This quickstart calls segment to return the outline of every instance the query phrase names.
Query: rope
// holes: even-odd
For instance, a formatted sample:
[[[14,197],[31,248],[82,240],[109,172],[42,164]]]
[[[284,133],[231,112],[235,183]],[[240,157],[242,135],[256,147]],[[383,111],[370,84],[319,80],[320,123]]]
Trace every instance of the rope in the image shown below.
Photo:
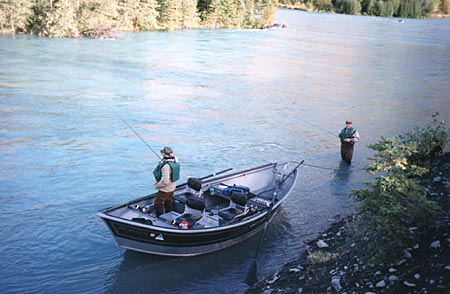
[[[325,167],[314,165],[303,163],[303,165],[316,168],[329,170],[338,171],[339,171],[338,169],[330,168],[329,167]]]

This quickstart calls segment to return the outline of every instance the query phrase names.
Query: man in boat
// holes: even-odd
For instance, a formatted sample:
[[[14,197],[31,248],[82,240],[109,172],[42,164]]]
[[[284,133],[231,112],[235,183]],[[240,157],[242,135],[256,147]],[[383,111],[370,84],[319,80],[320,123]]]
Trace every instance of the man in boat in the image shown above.
[[[352,156],[353,156],[354,144],[358,142],[359,140],[359,135],[358,131],[354,128],[352,126],[352,121],[348,119],[345,123],[345,127],[340,132],[339,136],[341,143],[341,154],[342,160],[344,160],[347,164],[351,164]]]
[[[164,147],[161,151],[162,158],[156,167],[153,172],[156,181],[154,185],[158,190],[156,198],[154,202],[155,212],[156,216],[160,216],[161,214],[169,212],[173,210],[173,201],[174,191],[176,187],[176,182],[179,178],[180,174],[180,165],[177,158],[173,154],[173,150],[169,147]]]

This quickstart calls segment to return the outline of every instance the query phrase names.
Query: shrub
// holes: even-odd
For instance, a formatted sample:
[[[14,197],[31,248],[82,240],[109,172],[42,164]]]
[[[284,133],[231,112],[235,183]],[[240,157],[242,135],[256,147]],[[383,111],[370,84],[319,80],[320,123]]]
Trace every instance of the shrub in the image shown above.
[[[417,145],[417,152],[409,157],[411,161],[419,165],[428,165],[442,152],[449,142],[449,134],[445,126],[445,121],[439,121],[439,112],[432,115],[433,120],[431,124],[421,129],[417,128],[412,132],[408,133],[404,139],[404,141],[413,142]]]
[[[371,182],[365,183],[369,188],[351,192],[353,197],[362,204],[358,209],[365,221],[362,230],[363,234],[369,236],[369,245],[372,251],[370,259],[376,262],[384,262],[400,256],[405,248],[412,245],[415,237],[410,227],[426,227],[439,217],[442,211],[436,203],[425,198],[427,193],[424,187],[420,185],[418,179],[429,171],[424,164],[436,149],[442,150],[448,142],[448,133],[445,129],[443,122],[438,123],[436,118],[439,114],[435,114],[433,123],[429,126],[408,134],[404,137],[400,136],[391,138],[382,137],[379,142],[368,146],[370,148],[378,152],[373,159],[374,163],[366,168],[369,173],[374,174],[381,173],[380,177]]]

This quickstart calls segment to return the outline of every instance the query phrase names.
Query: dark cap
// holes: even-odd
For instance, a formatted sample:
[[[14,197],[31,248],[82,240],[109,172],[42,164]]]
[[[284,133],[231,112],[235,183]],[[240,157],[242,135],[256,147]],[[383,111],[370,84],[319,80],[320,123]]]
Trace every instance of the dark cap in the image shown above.
[[[348,124],[352,124],[352,121],[350,120],[346,120],[346,122],[344,123]]]
[[[161,154],[170,156],[171,154],[172,156],[173,150],[171,148],[166,146],[167,147],[165,147],[161,150],[160,151]]]

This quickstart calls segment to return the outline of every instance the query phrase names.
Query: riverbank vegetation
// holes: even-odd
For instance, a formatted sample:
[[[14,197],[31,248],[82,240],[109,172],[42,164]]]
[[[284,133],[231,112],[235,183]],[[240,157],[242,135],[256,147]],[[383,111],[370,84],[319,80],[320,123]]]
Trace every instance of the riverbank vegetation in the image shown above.
[[[449,142],[449,134],[443,121],[438,121],[438,114],[434,114],[432,123],[428,126],[414,131],[402,136],[390,137],[382,137],[377,143],[367,146],[377,152],[373,159],[374,163],[366,168],[369,173],[382,175],[367,184],[369,188],[353,191],[354,198],[362,204],[359,208],[360,216],[364,219],[363,224],[359,229],[356,237],[365,238],[370,249],[370,261],[379,262],[384,262],[400,257],[404,249],[414,245],[416,237],[413,230],[429,228],[438,219],[442,217],[442,210],[435,201],[428,199],[425,187],[421,185],[420,179],[429,173],[433,160],[440,155]]]
[[[367,183],[368,188],[353,191],[352,196],[360,203],[358,212],[333,224],[316,239],[307,242],[306,251],[300,254],[297,259],[287,264],[278,272],[250,289],[247,293],[367,293],[371,292],[394,293],[448,293],[450,286],[450,155],[448,151],[450,134],[443,121],[439,121],[439,114],[435,114],[431,123],[423,128],[418,128],[408,134],[392,137],[383,137],[376,143],[368,146],[376,152],[371,165],[366,168],[369,173],[380,176]]]
[[[279,0],[279,6],[291,9],[295,9],[307,11],[315,11],[332,12],[344,14],[378,16],[389,17],[412,18],[424,18],[428,17],[433,18],[450,17],[450,0]]]
[[[171,30],[191,28],[262,28],[272,24],[276,10],[277,0],[127,0],[0,0],[0,31],[4,33],[24,33],[52,37],[79,37],[83,36],[100,37],[109,37],[115,31]]]

